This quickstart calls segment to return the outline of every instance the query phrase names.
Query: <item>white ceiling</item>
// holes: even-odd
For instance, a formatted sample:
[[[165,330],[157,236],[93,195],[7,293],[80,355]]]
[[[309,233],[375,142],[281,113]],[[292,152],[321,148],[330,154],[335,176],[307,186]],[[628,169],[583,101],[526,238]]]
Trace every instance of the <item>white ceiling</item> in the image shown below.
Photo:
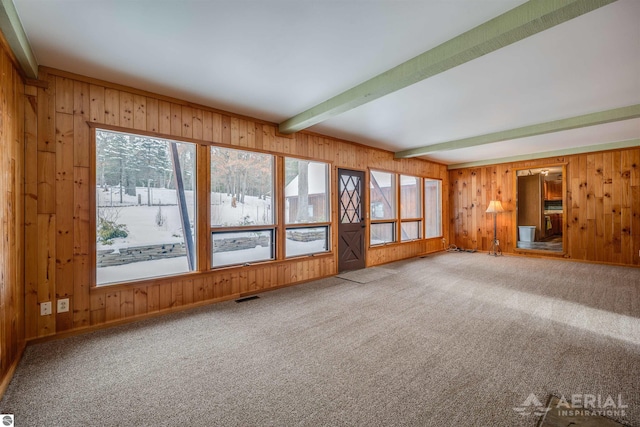
[[[14,0],[15,6],[39,64],[134,87],[278,123],[379,74],[521,4],[523,0],[209,0]],[[620,0],[313,126],[310,130],[394,151],[403,150],[607,110],[640,103],[640,0]],[[431,153],[424,157],[447,164],[454,164],[640,139],[640,119],[634,119],[469,148]]]

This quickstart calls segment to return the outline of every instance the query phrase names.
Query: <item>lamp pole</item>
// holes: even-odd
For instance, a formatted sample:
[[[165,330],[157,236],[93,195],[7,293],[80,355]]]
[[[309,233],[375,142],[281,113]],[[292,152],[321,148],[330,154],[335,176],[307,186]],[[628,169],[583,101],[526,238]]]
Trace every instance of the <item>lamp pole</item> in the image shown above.
[[[497,252],[496,250],[498,245],[497,244],[497,212],[493,212],[494,233],[493,235],[492,250],[488,255],[492,255],[497,256]]]
[[[486,213],[490,213],[493,214],[494,231],[492,244],[492,248],[488,255],[498,256],[498,252],[499,246],[497,242],[497,213],[505,211],[504,210],[500,201],[491,201],[488,208],[487,207]]]

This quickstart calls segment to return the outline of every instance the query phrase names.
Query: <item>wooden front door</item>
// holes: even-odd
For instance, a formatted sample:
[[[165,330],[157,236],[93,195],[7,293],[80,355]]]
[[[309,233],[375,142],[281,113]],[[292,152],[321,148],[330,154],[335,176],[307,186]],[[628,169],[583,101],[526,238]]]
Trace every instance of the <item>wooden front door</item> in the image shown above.
[[[364,172],[342,169],[338,169],[338,199],[339,213],[338,236],[338,268],[339,272],[358,269],[365,267],[365,246],[364,242],[365,226],[363,207],[364,183]]]

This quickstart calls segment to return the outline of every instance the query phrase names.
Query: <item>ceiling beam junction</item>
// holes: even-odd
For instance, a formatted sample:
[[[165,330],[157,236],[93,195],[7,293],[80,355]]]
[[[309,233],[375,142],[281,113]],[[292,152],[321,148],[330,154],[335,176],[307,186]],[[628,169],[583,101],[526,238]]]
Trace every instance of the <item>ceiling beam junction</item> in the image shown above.
[[[498,16],[423,53],[397,66],[280,123],[279,132],[283,134],[290,134],[307,128],[362,105],[492,52],[613,2],[617,0],[531,0]]]

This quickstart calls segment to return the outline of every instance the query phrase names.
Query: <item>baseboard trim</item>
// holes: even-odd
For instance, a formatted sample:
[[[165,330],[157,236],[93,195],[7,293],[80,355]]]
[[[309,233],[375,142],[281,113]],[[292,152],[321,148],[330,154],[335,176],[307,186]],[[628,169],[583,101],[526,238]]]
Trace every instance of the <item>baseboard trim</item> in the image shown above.
[[[21,360],[26,346],[26,342],[22,342],[20,346],[16,357],[11,364],[5,374],[0,383],[0,399],[2,399],[13,377],[18,365]]]
[[[298,285],[309,282],[333,276],[335,275],[327,275],[282,285],[278,285],[263,289],[258,289],[250,291],[231,294],[226,296],[175,307],[171,307],[151,313],[147,313],[103,323],[84,327],[40,337],[29,338],[26,343],[27,345],[36,344],[62,339],[123,325],[145,320],[164,316],[173,313],[186,311],[197,308],[261,293]]]

